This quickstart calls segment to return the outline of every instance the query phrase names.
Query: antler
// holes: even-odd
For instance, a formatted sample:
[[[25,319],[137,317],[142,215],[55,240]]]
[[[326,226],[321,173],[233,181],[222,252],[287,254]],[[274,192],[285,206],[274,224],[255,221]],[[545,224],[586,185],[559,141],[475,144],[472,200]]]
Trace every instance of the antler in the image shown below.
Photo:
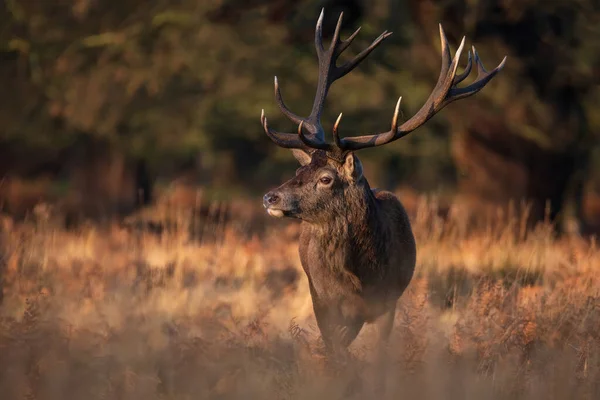
[[[318,149],[329,151],[336,149],[334,145],[325,142],[324,133],[320,120],[325,100],[329,89],[333,82],[348,74],[361,62],[385,39],[390,36],[391,32],[384,31],[372,44],[357,55],[351,60],[346,62],[340,66],[336,65],[337,59],[349,46],[360,31],[360,26],[347,40],[340,40],[340,34],[343,12],[340,14],[331,43],[328,49],[323,48],[322,28],[324,13],[323,9],[317,22],[315,33],[315,45],[317,52],[319,64],[319,71],[316,95],[310,115],[304,119],[289,110],[283,101],[277,78],[274,79],[275,97],[278,105],[283,114],[287,116],[293,123],[300,124],[298,134],[277,132],[269,127],[263,110],[261,114],[261,122],[266,133],[277,145],[287,148]],[[302,127],[306,128],[310,135],[303,134]]]
[[[398,102],[392,120],[392,125],[389,131],[378,134],[336,139],[339,148],[344,151],[350,151],[383,145],[401,138],[421,126],[443,108],[447,105],[456,100],[468,97],[480,91],[505,65],[506,56],[496,68],[489,72],[484,67],[474,46],[472,48],[473,56],[478,72],[475,82],[461,89],[456,86],[470,74],[472,66],[471,53],[469,52],[467,65],[463,73],[456,77],[456,71],[465,40],[464,36],[452,61],[447,39],[440,23],[439,27],[440,31],[442,54],[442,66],[438,81],[435,87],[426,102],[415,115],[399,127],[397,125],[401,96]]]

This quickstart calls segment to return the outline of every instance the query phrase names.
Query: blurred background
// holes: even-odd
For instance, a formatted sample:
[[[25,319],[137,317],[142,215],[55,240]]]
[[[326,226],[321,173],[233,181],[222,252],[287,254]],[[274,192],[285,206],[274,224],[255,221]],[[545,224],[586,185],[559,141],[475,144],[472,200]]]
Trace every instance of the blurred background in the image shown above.
[[[343,38],[363,26],[346,57],[363,49],[385,29],[395,32],[361,66],[332,87],[322,120],[328,134],[338,113],[345,112],[341,130],[345,136],[387,130],[397,98],[403,96],[403,119],[407,119],[423,104],[436,82],[441,63],[437,23],[443,23],[453,53],[464,34],[467,46],[475,45],[486,67],[491,70],[507,55],[507,67],[477,95],[451,104],[418,131],[388,146],[360,152],[371,185],[466,200],[471,207],[505,205],[510,201],[530,203],[532,220],[570,216],[580,231],[591,230],[600,220],[600,112],[600,0],[302,0],[157,0],[152,2],[80,0],[5,0],[0,7],[0,164],[0,210],[21,219],[41,203],[54,205],[64,212],[86,218],[127,215],[156,201],[176,183],[202,189],[203,196],[224,201],[246,199],[259,210],[262,193],[292,176],[297,164],[289,151],[272,144],[260,126],[260,112],[263,107],[273,128],[290,132],[296,128],[278,111],[273,95],[273,76],[278,75],[286,104],[299,115],[309,114],[318,77],[313,35],[320,9],[325,7],[324,36],[329,39],[340,11],[344,12]],[[466,65],[466,50],[461,65]]]
[[[304,117],[311,109],[318,80],[313,31],[321,9],[325,7],[324,33],[327,45],[340,12],[344,12],[343,38],[362,25],[362,30],[342,59],[349,59],[387,29],[395,33],[351,73],[332,86],[322,120],[327,136],[340,112],[344,113],[340,131],[345,137],[388,130],[397,99],[402,96],[402,120],[410,118],[426,100],[437,81],[441,63],[438,23],[443,23],[453,54],[464,34],[467,40],[459,71],[467,64],[466,50],[474,44],[489,71],[508,55],[506,67],[477,95],[450,104],[419,130],[389,145],[359,152],[370,185],[395,191],[407,208],[417,244],[418,263],[412,282],[399,303],[389,351],[388,398],[449,399],[600,399],[600,253],[593,233],[600,233],[600,52],[600,0],[42,0],[4,0],[0,4],[0,397],[8,399],[319,399],[348,398],[348,387],[358,397],[370,398],[371,356],[377,332],[367,325],[352,346],[348,371],[327,370],[306,278],[298,257],[299,224],[268,217],[262,207],[262,195],[293,176],[298,161],[269,140],[259,122],[263,107],[273,129],[292,132],[297,128],[281,114],[274,99],[273,78],[277,74],[287,106]],[[557,235],[555,227],[584,235]]]

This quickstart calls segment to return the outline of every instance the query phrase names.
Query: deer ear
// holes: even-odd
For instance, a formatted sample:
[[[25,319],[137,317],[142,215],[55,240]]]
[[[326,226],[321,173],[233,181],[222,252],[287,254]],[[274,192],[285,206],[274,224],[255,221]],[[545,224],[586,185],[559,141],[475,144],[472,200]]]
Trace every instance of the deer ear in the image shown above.
[[[292,149],[292,153],[298,162],[303,166],[310,164],[310,163],[312,159],[310,155],[311,154],[309,154],[303,150],[299,149]]]
[[[343,168],[345,173],[348,178],[354,182],[356,182],[362,178],[363,172],[362,164],[358,158],[352,153],[348,153],[345,157]]]

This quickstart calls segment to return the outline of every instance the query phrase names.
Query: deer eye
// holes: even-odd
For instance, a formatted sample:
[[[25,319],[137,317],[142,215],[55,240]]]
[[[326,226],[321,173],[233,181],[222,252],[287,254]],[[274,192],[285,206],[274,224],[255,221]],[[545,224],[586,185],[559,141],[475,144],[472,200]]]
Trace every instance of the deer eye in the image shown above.
[[[331,178],[327,176],[324,176],[319,179],[319,182],[324,185],[328,185],[332,182],[332,178]]]

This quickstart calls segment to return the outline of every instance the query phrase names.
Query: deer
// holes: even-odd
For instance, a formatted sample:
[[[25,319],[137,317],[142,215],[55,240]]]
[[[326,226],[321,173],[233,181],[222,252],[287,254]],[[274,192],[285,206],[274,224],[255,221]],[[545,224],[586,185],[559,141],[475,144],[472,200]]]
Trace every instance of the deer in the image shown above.
[[[350,45],[360,31],[360,27],[345,40],[340,40],[343,12],[339,17],[329,47],[325,48],[322,35],[324,13],[322,9],[315,28],[315,45],[318,58],[318,82],[312,109],[308,117],[303,118],[291,111],[284,103],[277,77],[274,78],[275,99],[281,112],[298,127],[295,133],[278,132],[270,127],[263,108],[261,115],[261,124],[267,136],[278,146],[289,149],[300,165],[294,177],[263,196],[263,205],[270,217],[300,219],[299,255],[302,267],[307,277],[315,318],[326,349],[331,355],[347,350],[365,324],[375,324],[380,349],[385,348],[392,330],[398,301],[411,281],[415,270],[417,255],[416,243],[407,212],[398,198],[391,192],[370,187],[356,152],[362,149],[386,145],[404,137],[424,124],[448,104],[473,95],[482,89],[505,66],[506,58],[490,72],[486,70],[475,48],[468,52],[468,62],[463,72],[457,75],[459,59],[465,43],[464,36],[453,58],[443,28],[439,23],[442,65],[437,83],[425,103],[411,118],[400,124],[399,115],[402,96],[397,100],[389,131],[369,135],[339,137],[341,113],[333,126],[333,142],[326,141],[320,117],[331,85],[354,69],[392,33],[385,31],[355,57],[338,66],[337,59]],[[473,64],[478,68],[475,82],[463,87],[457,86],[470,75]]]

